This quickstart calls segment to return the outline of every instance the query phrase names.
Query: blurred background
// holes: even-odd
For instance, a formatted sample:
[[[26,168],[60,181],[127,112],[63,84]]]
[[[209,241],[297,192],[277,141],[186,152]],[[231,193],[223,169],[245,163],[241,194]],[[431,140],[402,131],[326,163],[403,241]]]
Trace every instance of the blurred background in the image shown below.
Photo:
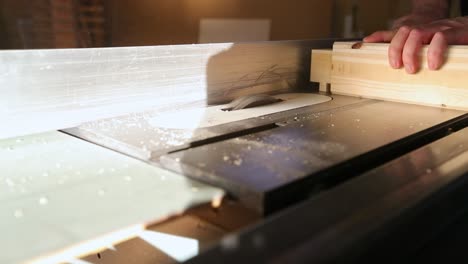
[[[156,45],[274,40],[284,40],[338,37],[361,37],[376,30],[387,28],[393,20],[409,12],[410,8],[410,0],[261,0],[32,0],[0,0],[0,49],[74,48]]]

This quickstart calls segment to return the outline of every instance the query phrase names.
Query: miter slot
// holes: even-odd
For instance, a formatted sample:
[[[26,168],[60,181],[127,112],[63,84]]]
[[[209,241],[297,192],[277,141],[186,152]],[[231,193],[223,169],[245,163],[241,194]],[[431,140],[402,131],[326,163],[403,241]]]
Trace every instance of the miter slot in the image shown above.
[[[167,154],[175,153],[178,152],[192,148],[210,144],[227,140],[260,132],[266,131],[272,129],[276,128],[279,126],[277,124],[271,123],[273,124],[268,124],[243,130],[212,137],[202,140],[194,141],[189,143],[189,146],[185,148],[177,149],[170,151]],[[161,155],[156,155],[151,158],[155,158],[159,156]]]

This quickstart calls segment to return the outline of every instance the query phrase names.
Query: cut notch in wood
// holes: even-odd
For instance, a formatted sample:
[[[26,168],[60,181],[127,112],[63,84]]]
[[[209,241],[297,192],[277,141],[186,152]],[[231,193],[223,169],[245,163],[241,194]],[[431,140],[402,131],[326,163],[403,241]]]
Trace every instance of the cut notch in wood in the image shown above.
[[[319,83],[320,87],[320,91],[323,92],[330,93],[331,74],[332,62],[332,50],[312,50],[311,66],[311,79],[310,77],[311,82],[315,82]]]

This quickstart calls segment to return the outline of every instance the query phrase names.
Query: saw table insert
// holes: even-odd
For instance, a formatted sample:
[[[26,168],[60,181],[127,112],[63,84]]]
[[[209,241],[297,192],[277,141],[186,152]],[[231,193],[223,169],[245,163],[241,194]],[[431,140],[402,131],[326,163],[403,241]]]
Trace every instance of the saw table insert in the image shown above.
[[[274,104],[232,111],[224,111],[225,105],[212,106],[196,105],[191,105],[170,111],[153,110],[142,113],[87,123],[75,128],[65,130],[66,132],[144,160],[149,160],[154,157],[173,151],[193,146],[193,142],[205,141],[212,138],[243,131],[250,126],[246,124],[251,122],[250,128],[254,129],[261,124],[269,128],[269,124],[265,119],[273,114],[291,111],[313,105],[317,105],[331,100],[331,97],[312,93],[289,93],[272,96],[283,101]],[[241,124],[237,128],[235,124]]]

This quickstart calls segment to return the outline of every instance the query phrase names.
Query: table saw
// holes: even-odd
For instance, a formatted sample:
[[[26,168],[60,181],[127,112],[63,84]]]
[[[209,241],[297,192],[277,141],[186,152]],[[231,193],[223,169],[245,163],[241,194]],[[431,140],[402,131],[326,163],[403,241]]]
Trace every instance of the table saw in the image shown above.
[[[446,64],[439,72],[430,73],[424,68],[415,76],[408,76],[401,70],[392,70],[386,63],[385,44],[365,44],[332,40],[83,49],[0,51],[0,113],[3,123],[0,133],[1,263],[213,263],[226,262],[313,263],[377,261],[384,262],[416,260],[426,251],[434,253],[438,240],[451,238],[449,230],[466,219],[468,195],[468,85],[464,77],[468,69],[467,55],[463,47],[451,47]]]

